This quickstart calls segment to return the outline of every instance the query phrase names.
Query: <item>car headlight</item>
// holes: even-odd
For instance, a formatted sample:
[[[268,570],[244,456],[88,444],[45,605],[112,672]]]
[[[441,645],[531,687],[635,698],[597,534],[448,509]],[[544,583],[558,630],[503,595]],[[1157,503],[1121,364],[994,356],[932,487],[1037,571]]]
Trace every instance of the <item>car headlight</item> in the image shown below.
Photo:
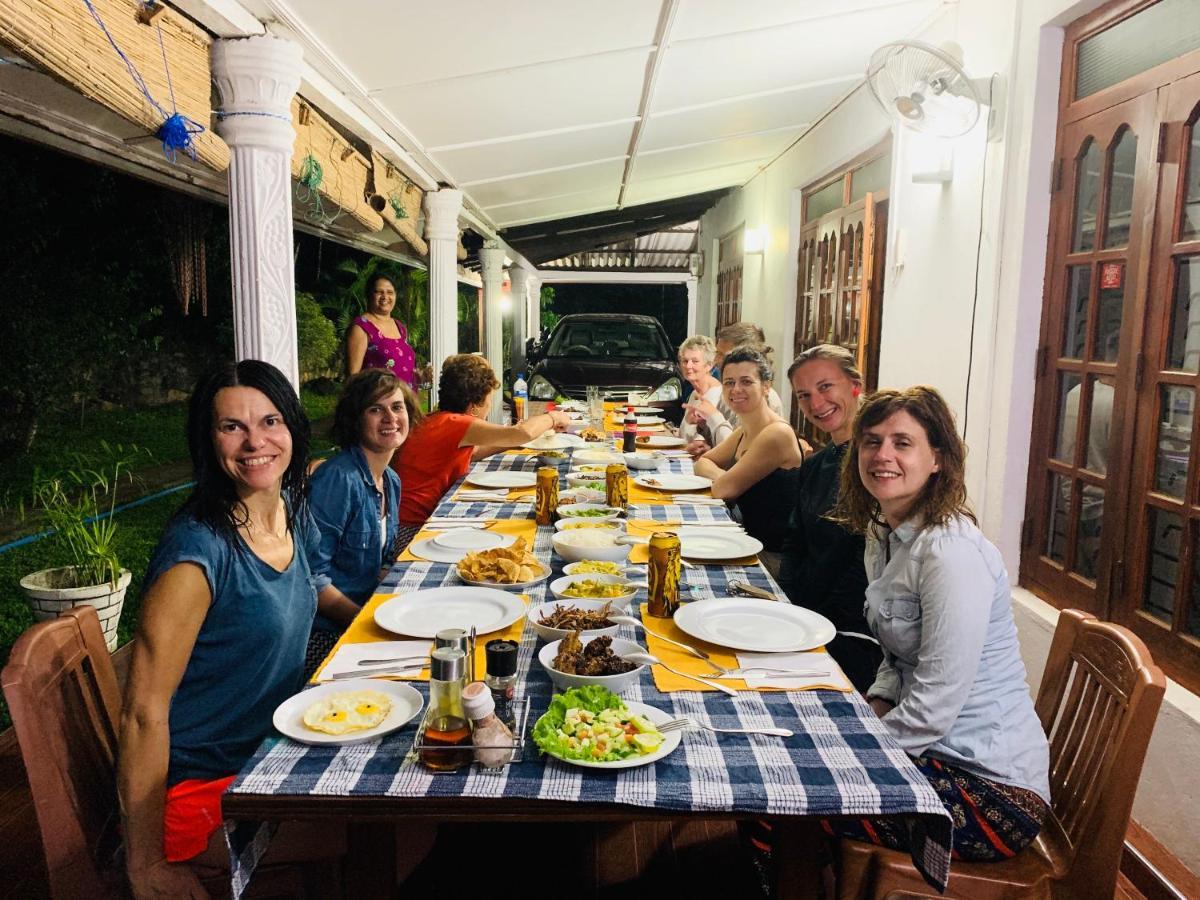
[[[531,380],[529,386],[529,395],[531,399],[540,400],[553,400],[557,393],[555,388],[552,383],[541,375],[535,375]]]
[[[647,397],[647,401],[673,401],[679,399],[681,395],[681,383],[678,378],[672,377],[659,386],[656,390]]]

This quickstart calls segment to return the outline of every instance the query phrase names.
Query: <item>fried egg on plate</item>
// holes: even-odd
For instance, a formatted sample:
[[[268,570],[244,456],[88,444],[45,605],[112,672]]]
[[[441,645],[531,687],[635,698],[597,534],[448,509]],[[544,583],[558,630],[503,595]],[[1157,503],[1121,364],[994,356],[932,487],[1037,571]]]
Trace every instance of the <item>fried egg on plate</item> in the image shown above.
[[[370,690],[361,690],[330,695],[308,707],[302,718],[303,723],[308,729],[334,735],[341,735],[373,728],[381,724],[390,712],[392,704],[391,698],[382,692]]]

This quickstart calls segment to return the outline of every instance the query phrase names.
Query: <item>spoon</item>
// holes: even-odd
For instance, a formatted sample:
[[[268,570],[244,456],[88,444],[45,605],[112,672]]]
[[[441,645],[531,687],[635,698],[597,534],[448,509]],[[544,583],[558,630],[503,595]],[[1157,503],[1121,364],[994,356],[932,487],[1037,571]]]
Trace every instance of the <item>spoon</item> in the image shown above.
[[[655,656],[647,653],[634,652],[623,655],[624,659],[630,662],[651,665],[659,665],[668,671],[680,677],[698,682],[709,687],[714,688],[732,697],[737,697],[737,691],[713,681],[706,680],[696,676],[681,672],[668,666]]]

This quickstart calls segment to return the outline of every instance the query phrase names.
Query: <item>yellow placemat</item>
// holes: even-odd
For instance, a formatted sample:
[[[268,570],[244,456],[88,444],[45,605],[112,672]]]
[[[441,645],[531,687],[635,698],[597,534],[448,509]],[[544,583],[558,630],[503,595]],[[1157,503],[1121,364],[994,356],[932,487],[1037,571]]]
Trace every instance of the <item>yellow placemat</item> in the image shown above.
[[[535,542],[537,525],[533,519],[514,519],[510,520],[492,520],[487,530],[501,534],[509,534],[519,537],[524,537],[528,548],[531,552]],[[420,541],[428,539],[441,532],[435,528],[428,528],[419,532],[410,543],[409,547]],[[428,561],[413,554],[407,547],[399,556],[397,561]]]
[[[653,520],[632,519],[627,521],[627,530],[630,534],[639,536],[648,536],[657,531],[676,532],[684,523],[672,522],[660,522]],[[737,566],[757,565],[759,561],[757,555],[753,556],[723,560],[707,564]],[[633,564],[639,564],[648,562],[648,546],[639,544],[633,546],[629,560]]]
[[[684,673],[700,675],[714,675],[714,669],[703,661],[684,650],[658,638],[652,631],[674,640],[682,642],[708,653],[714,663],[725,668],[737,668],[738,664],[735,652],[697,639],[681,631],[672,619],[665,619],[648,616],[646,604],[641,604],[641,615],[648,629],[645,633],[649,652],[670,666]],[[662,693],[678,691],[717,691],[715,687],[680,677],[655,664],[651,669],[655,684]],[[827,684],[814,684],[799,688],[762,687],[755,689],[761,691],[800,690],[825,689],[846,692],[853,689],[841,685]],[[723,678],[720,683],[736,690],[751,690],[744,680]],[[823,647],[810,652],[821,657],[821,662],[836,665]]]
[[[397,640],[397,636],[377,625],[374,619],[375,610],[383,603],[401,595],[391,594],[375,594],[351,623],[314,674],[310,683],[315,684],[325,666],[343,645]],[[486,642],[495,639],[504,639],[520,643],[527,618],[523,615],[518,621],[499,631],[477,636],[475,656],[475,669],[477,678],[481,680],[486,669]],[[412,680],[427,681],[430,675],[429,668],[424,668],[417,674],[390,677],[400,680]],[[530,602],[528,595],[519,595],[527,608]],[[429,643],[432,650],[433,641]]]

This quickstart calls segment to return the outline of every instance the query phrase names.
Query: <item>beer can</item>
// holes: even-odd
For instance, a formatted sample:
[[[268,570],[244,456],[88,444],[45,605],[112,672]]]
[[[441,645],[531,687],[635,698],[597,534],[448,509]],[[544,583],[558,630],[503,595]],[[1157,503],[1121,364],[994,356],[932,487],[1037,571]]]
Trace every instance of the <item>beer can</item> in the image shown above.
[[[626,466],[619,464],[609,464],[606,468],[606,505],[623,510],[628,504],[628,470]]]
[[[538,525],[552,525],[558,502],[558,494],[559,472],[555,467],[542,467],[537,470],[537,477],[535,501],[535,520]]]
[[[649,545],[648,584],[649,584],[647,613],[654,617],[671,618],[679,606],[681,567],[681,541],[677,534],[669,532],[656,532],[650,537]]]

